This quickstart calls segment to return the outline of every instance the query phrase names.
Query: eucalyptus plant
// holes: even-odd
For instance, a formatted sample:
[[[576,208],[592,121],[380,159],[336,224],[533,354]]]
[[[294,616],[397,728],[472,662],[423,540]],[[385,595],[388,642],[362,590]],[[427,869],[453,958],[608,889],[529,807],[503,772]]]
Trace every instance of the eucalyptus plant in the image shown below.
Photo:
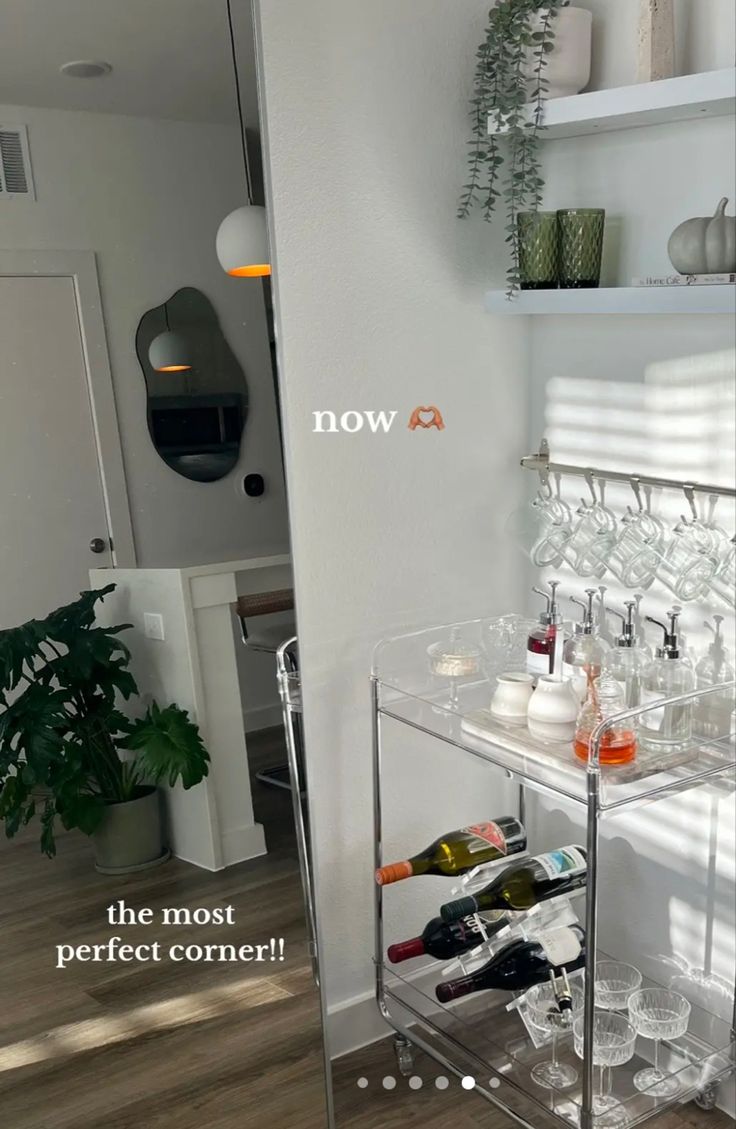
[[[129,668],[130,652],[120,636],[131,624],[103,627],[95,623],[95,605],[116,588],[112,584],[101,589],[82,593],[78,599],[43,618],[0,632],[0,815],[9,838],[37,816],[41,825],[41,849],[50,857],[56,853],[54,830],[57,817],[65,828],[91,834],[99,827],[108,804],[130,801],[140,794],[141,787],[163,781],[189,788],[207,776],[209,759],[198,730],[185,711],[173,704],[161,709],[154,702],[139,719],[130,719],[117,705],[139,693]]]
[[[509,298],[515,294],[520,285],[518,216],[521,211],[537,211],[541,205],[544,185],[538,152],[539,132],[543,129],[544,103],[548,85],[545,76],[548,56],[555,46],[555,19],[570,0],[499,0],[489,13],[485,37],[478,49],[471,112],[473,136],[469,144],[469,179],[462,192],[457,215],[464,219],[474,207],[480,207],[486,220],[491,221],[502,198],[506,215],[506,243],[510,246],[511,262],[507,276]],[[489,117],[503,132],[488,132]]]

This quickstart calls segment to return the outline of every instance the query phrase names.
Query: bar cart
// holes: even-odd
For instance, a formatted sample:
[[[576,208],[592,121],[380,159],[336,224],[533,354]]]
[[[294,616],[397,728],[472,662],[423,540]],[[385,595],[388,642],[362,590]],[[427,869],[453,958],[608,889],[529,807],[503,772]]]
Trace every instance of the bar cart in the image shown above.
[[[561,1089],[538,1087],[530,1073],[545,1052],[530,1039],[507,999],[485,991],[449,1005],[438,1004],[434,991],[443,976],[442,963],[419,957],[407,975],[387,962],[385,930],[387,898],[398,898],[398,891],[375,890],[375,979],[378,1008],[395,1033],[399,1070],[411,1074],[414,1046],[424,1051],[442,1067],[526,1129],[578,1126],[582,1129],[640,1125],[683,1101],[696,1100],[703,1109],[714,1108],[719,1084],[736,1069],[735,1014],[732,994],[715,1007],[694,1001],[687,1033],[663,1042],[668,1083],[666,1095],[634,1086],[634,1076],[650,1063],[640,1053],[616,1068],[615,1099],[604,1114],[596,1103],[596,1084],[605,1072],[594,1052],[597,1019],[596,970],[599,961],[628,959],[602,947],[599,934],[601,833],[610,815],[636,811],[688,791],[706,788],[726,796],[736,787],[736,746],[731,729],[712,738],[694,737],[687,747],[654,756],[642,750],[632,764],[616,766],[601,763],[600,748],[611,725],[625,720],[633,722],[652,710],[690,705],[712,694],[733,696],[736,683],[728,682],[622,712],[602,723],[592,734],[588,764],[576,759],[570,746],[539,741],[525,728],[506,726],[487,711],[496,675],[515,668],[512,653],[529,622],[520,616],[505,616],[440,626],[386,640],[376,648],[372,675],[375,868],[384,866],[386,800],[397,803],[387,776],[386,729],[423,744],[428,760],[434,743],[440,742],[443,756],[451,756],[454,773],[488,771],[513,785],[523,823],[531,793],[576,809],[585,822],[588,874],[584,917],[587,958],[582,982],[584,1001],[576,1048],[563,1051],[579,1068],[578,1081]],[[482,668],[464,667],[442,679],[427,659],[449,638],[460,655],[483,654]],[[666,967],[656,976],[649,967],[642,984],[645,989],[671,986]],[[539,470],[537,458],[553,468],[543,451],[523,464]],[[582,473],[582,468],[565,467],[565,473]]]

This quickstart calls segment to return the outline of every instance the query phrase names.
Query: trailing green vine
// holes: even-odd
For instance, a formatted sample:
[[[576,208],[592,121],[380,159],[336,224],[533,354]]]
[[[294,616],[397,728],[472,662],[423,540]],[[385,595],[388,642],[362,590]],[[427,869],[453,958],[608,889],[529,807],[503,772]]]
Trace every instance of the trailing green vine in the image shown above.
[[[541,205],[544,186],[538,151],[539,132],[543,128],[544,102],[548,87],[545,75],[548,55],[554,47],[556,17],[569,0],[500,0],[490,11],[485,38],[477,50],[474,91],[470,105],[473,136],[469,144],[469,181],[463,187],[458,210],[459,218],[466,218],[474,207],[480,207],[485,219],[490,223],[502,198],[506,214],[505,241],[509,247],[511,260],[507,275],[509,298],[516,293],[520,285],[518,218],[520,211],[537,211]],[[501,124],[504,133],[488,133],[489,118]]]

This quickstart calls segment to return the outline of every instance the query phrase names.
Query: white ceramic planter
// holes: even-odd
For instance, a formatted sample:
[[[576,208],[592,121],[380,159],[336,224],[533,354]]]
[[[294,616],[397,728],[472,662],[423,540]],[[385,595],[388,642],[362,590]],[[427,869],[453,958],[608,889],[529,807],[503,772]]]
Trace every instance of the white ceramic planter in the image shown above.
[[[510,724],[524,724],[527,719],[528,707],[533,691],[533,676],[525,673],[507,673],[496,678],[497,688],[491,700],[490,711],[492,715]]]
[[[568,7],[561,10],[555,22],[555,36],[554,47],[547,57],[547,65],[544,69],[544,77],[549,86],[545,96],[549,99],[573,95],[583,90],[590,80],[592,56],[592,14],[583,8]],[[530,77],[534,72],[534,61],[532,56],[529,67]],[[543,27],[543,19],[540,15],[536,27]]]
[[[552,675],[545,675],[540,677],[528,707],[528,728],[531,734],[545,741],[560,742],[572,741],[575,735],[576,725],[580,705],[571,680],[567,679],[560,680]]]

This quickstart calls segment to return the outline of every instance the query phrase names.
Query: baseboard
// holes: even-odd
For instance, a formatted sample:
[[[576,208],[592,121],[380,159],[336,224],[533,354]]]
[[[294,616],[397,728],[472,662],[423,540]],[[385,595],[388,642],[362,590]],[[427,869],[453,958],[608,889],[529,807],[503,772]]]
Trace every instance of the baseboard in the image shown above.
[[[249,733],[271,728],[280,727],[283,723],[281,705],[277,702],[272,703],[244,710],[243,719],[245,732]]]
[[[335,1059],[379,1041],[391,1034],[391,1029],[379,1012],[374,993],[370,992],[348,999],[333,1007],[328,1007],[328,1030],[330,1054]]]
[[[264,829],[261,824],[253,824],[227,830],[222,833],[221,841],[223,868],[242,862],[267,854]]]

